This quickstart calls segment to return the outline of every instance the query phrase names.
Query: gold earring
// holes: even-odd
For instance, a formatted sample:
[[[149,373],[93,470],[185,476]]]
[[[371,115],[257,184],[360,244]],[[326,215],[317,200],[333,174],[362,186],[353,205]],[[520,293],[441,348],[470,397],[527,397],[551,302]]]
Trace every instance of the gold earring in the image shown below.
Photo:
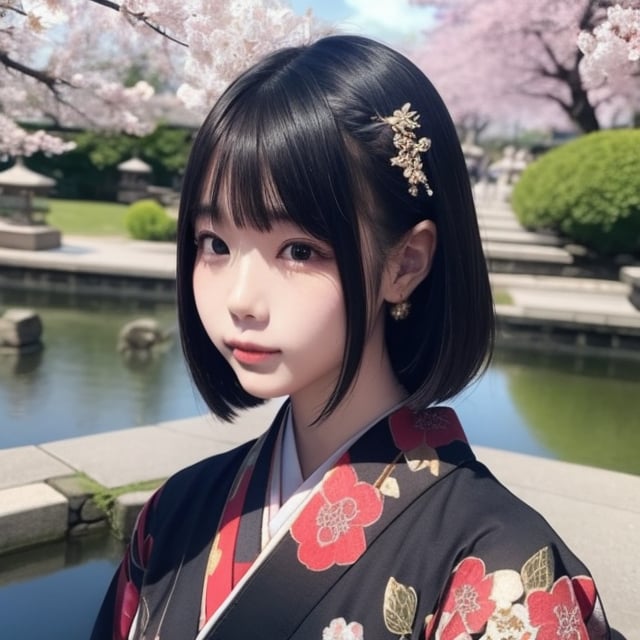
[[[391,305],[390,310],[390,314],[393,319],[397,321],[405,320],[409,316],[411,309],[411,303],[407,300]]]

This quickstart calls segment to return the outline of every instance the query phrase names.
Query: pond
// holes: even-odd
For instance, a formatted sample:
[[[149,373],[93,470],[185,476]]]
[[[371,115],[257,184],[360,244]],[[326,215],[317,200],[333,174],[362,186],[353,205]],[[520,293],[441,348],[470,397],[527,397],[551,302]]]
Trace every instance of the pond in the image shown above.
[[[195,415],[205,410],[186,373],[179,346],[175,340],[153,358],[132,360],[123,357],[116,349],[118,331],[129,319],[151,315],[169,330],[175,326],[175,310],[172,305],[135,301],[122,302],[13,292],[0,294],[0,308],[25,306],[36,309],[43,317],[45,350],[21,358],[0,353],[0,447],[20,446]],[[472,443],[640,474],[640,361],[498,349],[489,371],[452,403],[459,413]],[[87,639],[98,607],[123,551],[123,545],[107,534],[52,544],[0,557],[0,617],[3,637],[30,640],[44,638]]]
[[[106,533],[47,545],[0,557],[0,617],[2,628],[1,637],[10,640],[40,640],[45,638],[71,640],[88,640],[99,607],[124,550],[124,545]]]
[[[169,342],[162,351],[146,359],[124,357],[116,348],[119,329],[132,318],[154,316],[168,331],[176,327],[174,305],[133,300],[124,302],[35,293],[8,292],[0,294],[0,308],[25,306],[36,309],[43,319],[45,348],[40,352],[19,357],[0,352],[0,447],[4,448],[50,441],[197,415],[206,410],[188,376],[176,338]],[[498,348],[489,372],[452,402],[459,413],[472,443],[640,474],[640,360],[592,357],[525,351],[508,351]]]

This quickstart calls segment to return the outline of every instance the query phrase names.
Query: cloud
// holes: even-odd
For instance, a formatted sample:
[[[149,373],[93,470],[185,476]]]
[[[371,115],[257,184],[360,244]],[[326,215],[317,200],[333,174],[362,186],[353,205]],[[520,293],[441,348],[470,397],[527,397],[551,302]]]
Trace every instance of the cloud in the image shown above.
[[[414,42],[421,37],[424,30],[429,27],[432,21],[432,11],[427,8],[410,5],[409,0],[344,0],[346,7],[353,13],[341,22],[340,26],[343,30],[360,33],[367,36],[376,37],[391,42],[401,40],[406,43],[408,39]]]

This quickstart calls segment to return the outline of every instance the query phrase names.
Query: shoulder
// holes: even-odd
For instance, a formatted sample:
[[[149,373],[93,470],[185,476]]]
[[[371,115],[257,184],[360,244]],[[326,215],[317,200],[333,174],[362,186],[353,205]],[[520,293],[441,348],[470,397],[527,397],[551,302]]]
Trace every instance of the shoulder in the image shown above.
[[[182,502],[189,502],[193,507],[193,501],[200,495],[207,495],[212,491],[220,492],[225,481],[232,481],[237,470],[256,440],[252,440],[232,449],[204,459],[179,471],[167,479],[158,491],[154,504],[156,510],[164,510],[168,508],[174,508]]]
[[[444,529],[449,532],[447,542],[453,558],[459,559],[467,555],[479,557],[492,569],[514,568],[518,570],[541,549],[547,548],[552,551],[552,558],[563,567],[563,571],[576,575],[587,573],[586,567],[575,555],[554,528],[540,513],[514,494],[498,480],[492,474],[486,466],[474,460],[463,464],[439,482],[431,496],[425,495],[423,499],[429,501],[423,505],[429,510],[431,518],[436,518]]]
[[[576,638],[608,638],[608,627],[595,585],[587,568],[575,555],[544,517],[501,484],[483,464],[473,461],[460,467],[441,488],[456,507],[449,510],[444,526],[457,538],[451,557],[452,568],[435,615],[429,617],[425,637],[446,637],[456,629],[491,636],[511,624],[523,632],[516,637],[526,637],[525,630],[533,637],[559,637],[566,622],[574,632]],[[461,593],[474,600],[473,611],[464,604]]]
[[[556,533],[543,516],[499,481],[485,465],[474,459],[462,465],[452,474],[451,483],[446,489],[451,500],[455,500],[459,507],[459,516],[464,520],[473,522],[475,530],[479,532],[516,536],[524,534],[528,536],[557,537]]]
[[[154,494],[139,513],[131,539],[130,550],[134,564],[146,571],[153,565],[159,565],[163,572],[169,566],[176,566],[185,550],[185,544],[202,544],[212,535],[236,471],[255,441],[251,441],[231,450],[205,459],[183,469],[170,477]]]
[[[256,441],[257,440],[250,440],[229,450],[211,456],[182,469],[171,476],[166,480],[163,491],[185,485],[201,483],[203,480],[214,481],[223,473],[231,468],[231,467],[238,467]]]
[[[225,452],[209,457],[182,469],[171,476],[154,492],[138,514],[132,535],[132,541],[142,548],[149,545],[142,544],[145,538],[158,536],[162,531],[178,523],[183,526],[192,522],[197,515],[212,512],[204,505],[212,505],[225,498],[226,494],[238,468],[256,440],[252,440]]]

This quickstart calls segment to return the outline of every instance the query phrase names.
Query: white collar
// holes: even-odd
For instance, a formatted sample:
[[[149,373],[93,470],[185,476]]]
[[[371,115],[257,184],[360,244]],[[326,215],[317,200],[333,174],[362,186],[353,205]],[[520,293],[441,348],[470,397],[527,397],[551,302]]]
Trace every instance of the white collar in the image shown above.
[[[274,450],[267,496],[268,501],[263,515],[262,538],[262,549],[269,541],[284,524],[288,524],[290,517],[305,499],[310,491],[318,484],[325,474],[346,451],[367,431],[384,417],[391,414],[403,405],[402,401],[375,418],[358,431],[336,451],[304,481],[296,445],[291,405],[287,408]]]

